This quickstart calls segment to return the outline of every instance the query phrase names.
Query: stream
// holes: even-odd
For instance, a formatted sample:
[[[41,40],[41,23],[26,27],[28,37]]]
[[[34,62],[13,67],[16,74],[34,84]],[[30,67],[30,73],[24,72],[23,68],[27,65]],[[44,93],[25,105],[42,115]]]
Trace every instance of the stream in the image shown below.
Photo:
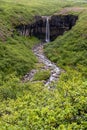
[[[51,74],[48,80],[44,83],[46,87],[47,86],[49,88],[50,88],[52,83],[58,81],[61,71],[62,70],[58,67],[46,57],[43,50],[44,44],[42,43],[43,44],[36,45],[32,50],[34,54],[35,54],[38,59],[38,63],[41,64],[45,65],[41,68],[41,72],[43,70],[50,70]],[[36,70],[34,69],[32,70],[23,77],[23,82],[29,81],[33,82],[33,78],[36,72],[38,72],[37,68]]]

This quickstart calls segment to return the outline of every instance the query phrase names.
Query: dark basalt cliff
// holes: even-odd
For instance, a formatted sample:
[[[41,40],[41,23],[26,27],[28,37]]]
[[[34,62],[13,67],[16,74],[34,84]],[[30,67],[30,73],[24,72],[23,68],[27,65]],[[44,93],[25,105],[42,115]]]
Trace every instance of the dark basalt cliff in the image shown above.
[[[50,22],[50,33],[51,31],[50,36],[51,40],[54,40],[57,36],[62,35],[63,35],[64,32],[69,30],[75,25],[76,21],[78,18],[78,16],[70,15],[60,16],[62,15],[59,16],[55,15],[57,16],[52,16]]]
[[[72,15],[63,15],[65,16],[61,15],[55,15],[51,16],[49,20],[50,28],[50,38],[52,42],[57,36],[62,35],[63,35],[64,32],[69,30],[75,25],[76,21],[78,18],[78,16]],[[39,38],[40,39],[42,39],[42,41],[45,41],[46,33],[46,16],[41,16],[43,17],[39,16],[35,16],[35,22],[34,22],[30,24],[24,25],[20,25],[16,27],[16,28],[20,35],[29,36],[35,36]]]

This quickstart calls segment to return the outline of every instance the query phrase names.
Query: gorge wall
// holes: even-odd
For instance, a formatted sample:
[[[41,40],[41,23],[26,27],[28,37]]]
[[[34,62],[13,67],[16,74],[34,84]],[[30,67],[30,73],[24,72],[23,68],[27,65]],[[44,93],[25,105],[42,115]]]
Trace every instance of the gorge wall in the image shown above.
[[[54,16],[50,16],[49,20],[50,30],[50,40],[53,41],[57,36],[62,35],[63,35],[64,32],[70,30],[75,24],[78,18],[78,16],[72,15],[63,15],[65,16],[61,15],[52,15]],[[20,35],[27,36],[34,36],[42,40],[43,41],[45,41],[46,33],[46,16],[41,16],[43,17],[39,16],[35,16],[35,22],[34,22],[30,24],[24,25],[20,25],[16,27],[17,30]]]

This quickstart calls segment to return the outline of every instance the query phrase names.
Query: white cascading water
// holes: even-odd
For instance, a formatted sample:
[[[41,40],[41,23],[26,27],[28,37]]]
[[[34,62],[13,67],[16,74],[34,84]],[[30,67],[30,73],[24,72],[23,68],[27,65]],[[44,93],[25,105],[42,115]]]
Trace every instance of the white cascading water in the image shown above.
[[[47,43],[50,42],[50,26],[49,21],[49,17],[46,17],[46,41]]]

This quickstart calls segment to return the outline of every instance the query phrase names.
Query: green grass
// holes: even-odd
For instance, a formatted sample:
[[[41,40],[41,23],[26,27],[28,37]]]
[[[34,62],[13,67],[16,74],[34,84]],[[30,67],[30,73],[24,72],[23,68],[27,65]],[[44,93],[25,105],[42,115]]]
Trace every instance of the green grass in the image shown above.
[[[36,81],[40,81],[49,79],[50,75],[50,71],[48,70],[42,70],[38,71],[34,76],[34,79],[32,80]]]
[[[14,0],[16,1],[10,0],[0,0],[0,130],[87,130],[87,78],[86,80],[87,72],[87,24],[87,10],[86,12],[87,5],[85,0],[75,1],[77,0],[37,0]],[[17,36],[17,34],[14,34],[15,28],[16,25],[29,23],[33,21],[35,15],[51,15],[59,11],[65,7],[73,7],[83,7],[85,10],[78,12],[69,12],[79,15],[79,19],[74,27],[69,31],[64,33],[64,35],[59,37],[53,42],[46,45],[45,50],[45,54],[61,68],[67,71],[61,74],[59,82],[55,84],[56,88],[53,90],[48,90],[41,81],[33,83],[28,82],[23,84],[20,80],[21,77],[32,69],[35,68],[41,68],[42,64],[38,64],[36,58],[31,49],[34,45],[40,42],[38,39],[34,38]],[[40,73],[36,73],[35,78],[36,80],[40,80],[47,79],[49,75],[49,72],[41,71]]]
[[[18,76],[20,77],[22,76],[28,72],[33,68],[35,68],[35,64],[37,61],[37,60],[32,51],[31,50],[31,49],[34,44],[40,42],[37,39],[32,37],[33,38],[20,37],[16,37],[13,39],[14,38],[9,38],[9,40],[3,43],[0,43],[0,51],[1,49],[0,54],[0,74],[2,79],[5,79],[5,76],[10,74],[15,73],[17,77]]]

